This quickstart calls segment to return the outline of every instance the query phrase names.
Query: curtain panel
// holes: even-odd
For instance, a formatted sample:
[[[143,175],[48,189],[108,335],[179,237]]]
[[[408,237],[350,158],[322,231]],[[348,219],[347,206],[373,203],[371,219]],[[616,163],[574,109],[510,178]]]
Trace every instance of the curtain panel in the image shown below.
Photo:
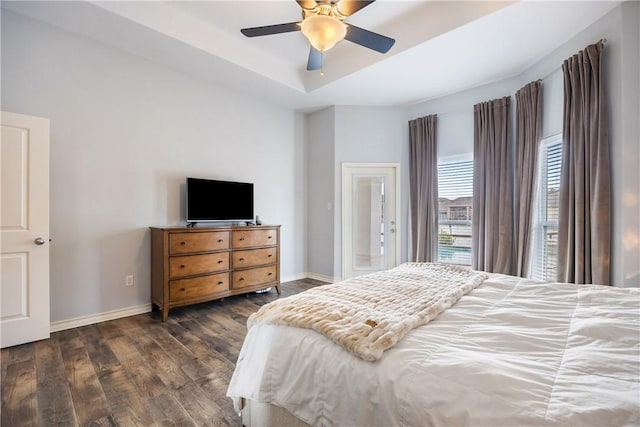
[[[438,238],[438,189],[437,166],[437,115],[431,115],[409,121],[410,151],[409,165],[410,181],[410,193],[412,260],[419,262],[437,262]]]
[[[610,284],[611,222],[611,211],[610,155],[607,123],[603,59],[604,43],[600,42],[587,47],[563,62],[562,67],[564,78],[563,154],[561,171],[558,238],[558,280],[564,282]]]
[[[513,274],[522,277],[527,277],[530,261],[530,250],[538,158],[538,154],[541,128],[541,84],[539,80],[528,84],[516,92],[516,136],[514,150],[514,264]]]
[[[474,105],[474,155],[472,233],[472,267],[477,270],[507,274],[513,274],[513,184],[512,147],[510,137],[510,96]]]

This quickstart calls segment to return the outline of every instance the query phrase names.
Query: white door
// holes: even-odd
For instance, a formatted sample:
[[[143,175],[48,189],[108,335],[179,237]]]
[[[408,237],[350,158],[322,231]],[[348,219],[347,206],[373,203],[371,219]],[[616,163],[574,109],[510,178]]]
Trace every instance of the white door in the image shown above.
[[[343,279],[395,267],[398,263],[399,255],[399,240],[397,236],[399,212],[398,164],[375,164],[343,163],[342,168],[342,255],[343,260],[342,275]]]
[[[2,348],[47,338],[50,332],[49,277],[49,120],[1,111],[0,168],[0,301],[0,343]]]

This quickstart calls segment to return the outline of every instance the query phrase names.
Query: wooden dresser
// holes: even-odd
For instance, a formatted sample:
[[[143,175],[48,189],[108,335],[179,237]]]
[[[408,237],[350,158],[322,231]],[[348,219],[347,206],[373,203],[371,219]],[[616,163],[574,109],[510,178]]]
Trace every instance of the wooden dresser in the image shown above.
[[[274,286],[280,295],[280,226],[229,226],[227,227],[190,228],[182,227],[151,227],[151,299],[153,304],[162,310],[162,317],[165,322],[171,308],[223,298],[227,296],[247,293]]]

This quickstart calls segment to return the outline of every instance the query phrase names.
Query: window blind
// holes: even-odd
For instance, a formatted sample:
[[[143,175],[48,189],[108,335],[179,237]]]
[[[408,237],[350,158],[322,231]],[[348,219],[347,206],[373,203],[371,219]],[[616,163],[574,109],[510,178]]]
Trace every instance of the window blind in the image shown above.
[[[438,165],[439,220],[439,230],[438,261],[448,263],[463,265],[471,265],[471,232],[473,181],[473,160],[443,162]]]
[[[466,160],[464,161],[457,161],[442,163],[438,165],[438,187],[439,197],[451,200],[461,197],[471,197],[473,189],[473,160]]]
[[[536,223],[534,229],[534,246],[531,276],[540,280],[555,281],[557,272],[558,217],[559,213],[559,196],[562,153],[562,144],[561,137],[557,136],[542,142],[541,148],[536,215]]]

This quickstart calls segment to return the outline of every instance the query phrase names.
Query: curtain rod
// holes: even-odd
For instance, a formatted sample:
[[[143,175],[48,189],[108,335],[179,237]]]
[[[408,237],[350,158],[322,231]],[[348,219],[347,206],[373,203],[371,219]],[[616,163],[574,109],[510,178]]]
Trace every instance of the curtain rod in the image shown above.
[[[556,72],[561,70],[561,66],[559,66],[550,71],[549,73],[541,78],[539,78],[535,81],[541,83],[546,79]],[[438,113],[439,112],[429,114],[427,115],[432,115],[434,114],[439,116],[441,115],[445,115],[455,113],[463,112],[466,110],[463,109],[459,110],[455,110]],[[607,44],[607,39],[605,38],[600,38],[599,43]]]
[[[537,82],[541,82],[549,77],[556,72],[560,70],[561,70],[562,66],[559,66],[550,71],[549,73],[541,78],[538,79]],[[605,38],[601,38],[598,43],[602,43],[605,44],[607,43],[607,39]]]

